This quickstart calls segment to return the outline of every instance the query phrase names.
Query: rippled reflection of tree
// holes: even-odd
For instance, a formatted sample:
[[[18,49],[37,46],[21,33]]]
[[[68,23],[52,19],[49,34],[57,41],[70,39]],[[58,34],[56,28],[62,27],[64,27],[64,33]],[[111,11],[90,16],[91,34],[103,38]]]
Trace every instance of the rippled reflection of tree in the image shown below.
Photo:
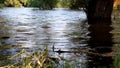
[[[89,28],[88,29],[90,32],[89,36],[91,37],[89,41],[88,42],[88,47],[89,45],[91,49],[89,54],[87,55],[89,55],[89,59],[88,62],[89,60],[89,65],[87,66],[92,67],[98,67],[96,68],[100,67],[103,68],[103,67],[107,68],[111,68],[110,67],[112,63],[112,53],[111,55],[112,49],[111,50],[113,42],[112,39],[112,34],[109,32],[112,31],[113,28],[110,26],[112,22],[107,20],[96,20],[98,21],[93,21],[91,22],[95,24],[91,24]]]

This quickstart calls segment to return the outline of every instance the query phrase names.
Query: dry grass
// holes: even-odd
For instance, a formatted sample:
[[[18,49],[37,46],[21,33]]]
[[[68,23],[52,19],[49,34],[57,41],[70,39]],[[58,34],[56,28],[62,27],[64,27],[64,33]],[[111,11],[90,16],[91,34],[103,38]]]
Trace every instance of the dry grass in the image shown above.
[[[14,55],[10,58],[11,60],[17,57],[19,61],[19,62],[12,64],[6,65],[8,66],[0,67],[1,68],[54,68],[56,63],[54,62],[56,61],[54,61],[50,58],[47,50],[46,49],[42,51],[38,51],[31,54],[30,53],[28,54],[24,48],[23,50],[18,53]],[[26,57],[23,57],[24,56]]]

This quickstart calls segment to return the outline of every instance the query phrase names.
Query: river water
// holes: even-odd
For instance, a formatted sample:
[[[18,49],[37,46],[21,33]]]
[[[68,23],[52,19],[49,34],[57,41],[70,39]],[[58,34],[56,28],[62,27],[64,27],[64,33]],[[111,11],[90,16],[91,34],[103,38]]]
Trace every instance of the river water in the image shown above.
[[[26,48],[29,51],[38,50],[42,50],[46,45],[52,57],[60,57],[73,61],[79,62],[79,65],[76,65],[76,68],[85,68],[89,67],[89,65],[88,61],[91,61],[88,56],[90,56],[85,52],[90,49],[90,46],[88,42],[90,40],[95,41],[95,40],[91,38],[98,38],[91,35],[88,35],[94,33],[94,31],[91,31],[92,26],[87,24],[86,16],[85,12],[82,11],[65,9],[63,8],[51,10],[40,10],[36,8],[2,8],[4,9],[0,9],[0,50],[0,56],[1,54],[0,61],[1,59],[0,63],[1,65],[7,61],[5,57],[5,56],[9,56],[14,54],[21,50],[22,48]],[[115,20],[114,22],[106,27],[110,28],[114,28],[107,31],[103,35],[109,34],[111,36],[108,36],[111,42],[114,41],[116,42],[114,43],[119,43],[119,28],[120,22],[117,21],[117,24]],[[106,37],[103,36],[103,39],[107,38]],[[102,37],[99,35],[98,35],[98,36]],[[112,43],[111,46],[113,46]],[[112,37],[111,35],[112,33]]]

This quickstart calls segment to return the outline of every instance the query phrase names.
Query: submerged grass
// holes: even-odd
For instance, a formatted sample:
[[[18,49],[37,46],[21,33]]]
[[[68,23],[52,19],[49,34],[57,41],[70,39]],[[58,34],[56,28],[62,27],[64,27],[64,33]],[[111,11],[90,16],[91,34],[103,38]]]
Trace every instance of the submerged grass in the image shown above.
[[[48,51],[47,50],[39,51],[32,53],[28,54],[30,53],[27,53],[25,49],[24,49],[18,53],[14,55],[10,58],[11,60],[17,57],[19,59],[17,63],[9,65],[8,65],[2,68],[7,68],[5,67],[10,68],[54,68],[55,64],[55,62],[50,58],[49,57]]]
[[[117,44],[113,46],[113,50],[115,54],[115,56],[113,58],[113,68],[120,68],[120,45],[118,44]]]
[[[114,63],[113,61],[114,67],[115,68],[120,68],[120,54],[116,55],[114,58]]]
[[[75,66],[76,65],[72,63],[72,64],[66,61],[65,62],[65,63],[61,65],[59,64],[59,60],[56,58],[51,58],[49,55],[47,48],[46,47],[43,51],[39,51],[31,53],[29,53],[24,49],[18,53],[9,58],[11,60],[15,59],[16,57],[18,60],[16,63],[12,64],[8,64],[7,66],[1,67],[0,68],[59,68],[57,67],[62,68],[74,68]]]

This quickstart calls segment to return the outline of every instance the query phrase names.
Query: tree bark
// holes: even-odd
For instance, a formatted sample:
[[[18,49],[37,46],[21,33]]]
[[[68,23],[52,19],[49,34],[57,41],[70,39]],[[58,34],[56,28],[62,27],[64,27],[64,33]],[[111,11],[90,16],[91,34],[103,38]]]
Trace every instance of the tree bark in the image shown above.
[[[88,14],[87,12],[88,21],[101,20],[102,19],[103,21],[103,19],[107,20],[111,20],[111,16],[113,7],[114,0],[90,0],[88,4]],[[90,24],[92,23],[90,22],[89,22]]]

